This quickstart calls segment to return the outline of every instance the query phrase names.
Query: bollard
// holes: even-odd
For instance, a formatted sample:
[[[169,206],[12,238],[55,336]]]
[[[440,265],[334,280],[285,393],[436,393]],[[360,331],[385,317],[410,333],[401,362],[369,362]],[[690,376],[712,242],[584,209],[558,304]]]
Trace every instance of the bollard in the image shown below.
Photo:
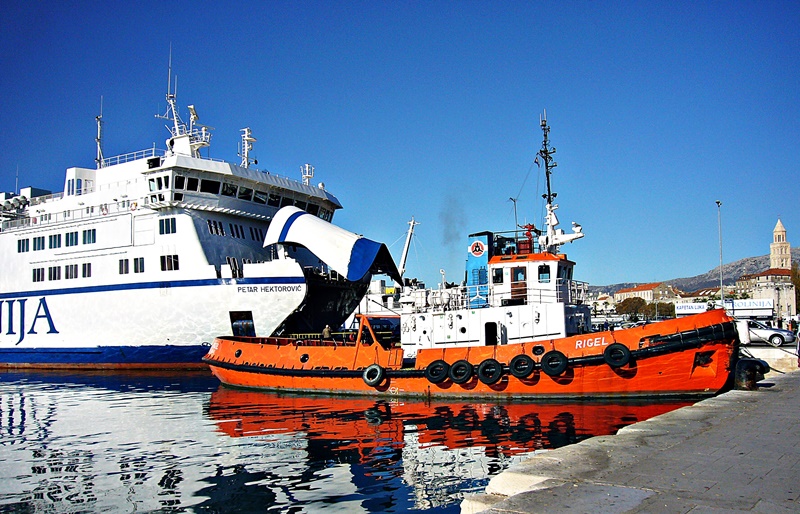
[[[750,358],[742,358],[737,361],[735,372],[735,388],[741,390],[757,390],[757,382],[764,379],[765,374],[770,371],[769,365],[765,360]]]

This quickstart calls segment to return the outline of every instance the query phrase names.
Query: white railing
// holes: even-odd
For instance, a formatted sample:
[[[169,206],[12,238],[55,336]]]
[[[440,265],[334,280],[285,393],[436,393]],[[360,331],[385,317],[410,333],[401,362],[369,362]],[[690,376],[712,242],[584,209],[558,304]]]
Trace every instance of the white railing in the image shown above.
[[[138,151],[103,159],[102,163],[102,167],[106,167],[119,164],[133,161],[145,158],[157,156],[157,152],[160,152],[163,156],[164,150],[158,150],[154,147],[152,148]]]

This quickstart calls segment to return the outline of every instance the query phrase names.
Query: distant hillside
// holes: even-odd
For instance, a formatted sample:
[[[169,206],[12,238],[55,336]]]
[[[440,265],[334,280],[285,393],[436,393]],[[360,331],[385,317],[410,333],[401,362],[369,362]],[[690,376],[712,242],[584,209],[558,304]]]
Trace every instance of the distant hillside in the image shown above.
[[[723,284],[732,286],[741,275],[763,272],[769,268],[769,254],[755,257],[745,258],[732,263],[723,265]],[[719,266],[704,274],[686,278],[679,278],[662,281],[684,291],[690,292],[705,288],[719,287]],[[638,285],[638,283],[620,283],[604,286],[589,286],[590,291],[594,293],[600,292],[611,294],[621,289]],[[792,262],[800,263],[800,248],[791,248]]]

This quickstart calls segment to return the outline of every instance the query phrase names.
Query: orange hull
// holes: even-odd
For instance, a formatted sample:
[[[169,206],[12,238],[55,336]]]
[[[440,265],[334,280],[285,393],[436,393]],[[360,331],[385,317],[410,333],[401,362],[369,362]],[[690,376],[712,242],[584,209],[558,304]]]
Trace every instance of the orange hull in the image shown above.
[[[593,333],[559,339],[507,345],[420,350],[413,367],[402,367],[402,349],[390,343],[365,343],[378,340],[364,317],[357,342],[348,344],[268,338],[218,337],[204,360],[223,383],[237,387],[335,394],[378,394],[404,396],[451,397],[617,397],[675,395],[713,395],[728,386],[738,351],[738,339],[732,319],[720,309],[706,313],[625,330]],[[525,355],[522,368],[528,365],[528,374],[520,371],[519,355]],[[437,363],[450,370],[441,378],[442,370],[435,370]],[[453,374],[458,366],[461,373]]]

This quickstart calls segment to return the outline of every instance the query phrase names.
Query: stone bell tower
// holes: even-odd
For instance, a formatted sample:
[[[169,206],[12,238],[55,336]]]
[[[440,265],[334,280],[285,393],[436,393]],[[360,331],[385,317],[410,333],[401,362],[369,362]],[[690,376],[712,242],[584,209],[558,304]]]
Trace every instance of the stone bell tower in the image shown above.
[[[791,248],[786,238],[786,230],[779,218],[773,232],[773,242],[770,246],[770,269],[784,269],[791,270]]]

